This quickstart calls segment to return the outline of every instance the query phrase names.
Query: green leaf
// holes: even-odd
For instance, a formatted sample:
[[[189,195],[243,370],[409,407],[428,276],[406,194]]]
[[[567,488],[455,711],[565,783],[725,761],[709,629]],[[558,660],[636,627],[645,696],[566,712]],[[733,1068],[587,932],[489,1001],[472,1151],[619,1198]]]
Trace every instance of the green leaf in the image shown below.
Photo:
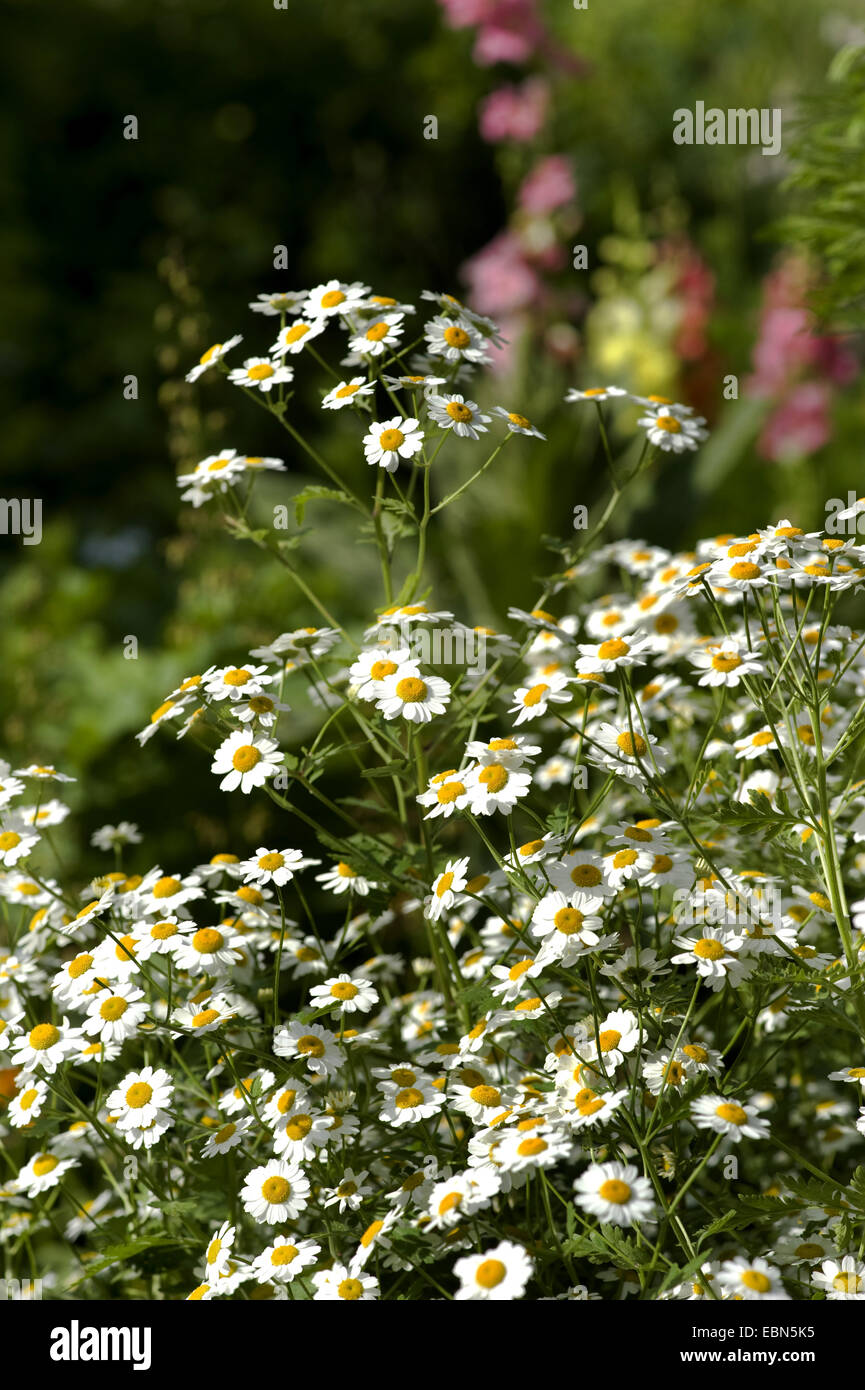
[[[316,484],[310,484],[294,497],[295,513],[298,526],[302,524],[304,517],[306,505],[309,501],[317,499],[325,499],[347,505],[352,505],[351,498],[343,491],[322,485]]]

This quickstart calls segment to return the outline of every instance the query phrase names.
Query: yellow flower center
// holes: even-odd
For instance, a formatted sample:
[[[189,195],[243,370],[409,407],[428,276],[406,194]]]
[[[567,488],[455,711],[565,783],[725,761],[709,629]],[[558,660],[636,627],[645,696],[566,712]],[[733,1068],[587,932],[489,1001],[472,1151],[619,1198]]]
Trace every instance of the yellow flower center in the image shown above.
[[[616,737],[616,745],[623,754],[628,757],[643,757],[647,750],[647,744],[641,735],[624,731]]]
[[[414,1087],[408,1087],[399,1091],[394,1100],[395,1107],[401,1110],[415,1107],[423,1103],[423,1095],[421,1091]]]
[[[416,677],[405,677],[397,683],[395,692],[398,698],[407,704],[423,701],[427,694],[427,687],[424,681]]]
[[[722,958],[725,954],[725,947],[721,942],[713,938],[704,938],[695,943],[693,950],[694,954],[701,959],[716,960]]]
[[[716,1108],[716,1113],[718,1117],[729,1123],[740,1126],[747,1122],[747,1114],[743,1107],[731,1102],[724,1102]]]
[[[363,1287],[360,1281],[355,1278],[349,1277],[341,1281],[338,1286],[338,1293],[340,1298],[347,1301],[355,1301],[361,1299],[363,1292]]]
[[[453,781],[442,786],[436,791],[437,799],[440,804],[450,804],[466,793],[466,789],[463,783],[459,781]]]
[[[178,879],[168,876],[164,876],[155,883],[152,891],[154,897],[160,899],[174,896],[177,892],[181,891],[182,885]]]
[[[126,1102],[129,1107],[135,1109],[141,1108],[148,1104],[152,1099],[153,1091],[152,1086],[146,1082],[137,1082],[130,1086],[126,1092]]]
[[[265,1201],[273,1205],[281,1205],[291,1193],[291,1185],[284,1177],[274,1176],[265,1180],[261,1188],[261,1194]]]
[[[570,877],[573,883],[579,887],[588,887],[597,886],[602,880],[602,873],[596,866],[589,864],[577,865],[571,872]]]
[[[584,919],[583,913],[572,907],[560,908],[555,914],[553,920],[557,931],[565,935],[570,935],[579,933],[582,927]]]
[[[252,745],[242,745],[235,750],[232,759],[232,764],[235,769],[243,773],[248,772],[256,766],[261,758],[260,752]]]
[[[379,438],[380,447],[386,451],[396,451],[405,442],[405,436],[402,431],[397,428],[392,428],[384,430],[380,435]]]
[[[128,1007],[128,1003],[122,996],[111,996],[102,1003],[99,1010],[100,1016],[106,1021],[116,1021],[120,1019],[126,1011]]]
[[[616,1179],[608,1179],[602,1183],[597,1194],[604,1200],[612,1204],[619,1205],[626,1203],[631,1195],[631,1188],[627,1183]]]
[[[370,678],[374,680],[379,681],[394,673],[398,668],[395,662],[385,659],[381,659],[373,663],[370,669]]]
[[[598,655],[601,660],[613,660],[628,654],[630,650],[629,644],[620,639],[608,639],[601,644],[598,650]]]
[[[282,854],[278,852],[270,852],[260,857],[258,861],[258,867],[265,871],[272,872],[284,866],[284,858]]]
[[[497,1088],[484,1084],[480,1084],[471,1088],[470,1095],[470,1099],[474,1102],[485,1107],[489,1107],[502,1104],[502,1100],[500,1092]]]
[[[478,780],[485,785],[490,793],[496,794],[504,788],[510,778],[507,769],[497,764],[493,764],[482,769],[478,776]]]
[[[216,928],[202,928],[194,933],[191,944],[194,950],[204,955],[212,954],[219,950],[224,944],[224,936]]]
[[[475,1273],[476,1284],[485,1289],[492,1289],[502,1283],[506,1276],[507,1271],[505,1265],[497,1259],[488,1259],[479,1264]]]
[[[51,1024],[42,1024],[34,1027],[30,1032],[28,1041],[31,1048],[36,1051],[44,1051],[55,1045],[60,1040],[60,1030]]]
[[[275,1267],[279,1267],[291,1264],[298,1254],[298,1248],[290,1244],[275,1247],[271,1254],[271,1265]]]

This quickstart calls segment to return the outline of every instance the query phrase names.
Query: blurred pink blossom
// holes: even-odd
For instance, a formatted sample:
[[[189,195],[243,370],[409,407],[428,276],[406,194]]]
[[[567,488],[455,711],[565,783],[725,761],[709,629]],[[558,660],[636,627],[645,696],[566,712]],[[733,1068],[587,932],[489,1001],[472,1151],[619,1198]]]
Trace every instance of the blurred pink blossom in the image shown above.
[[[759,396],[774,396],[782,393],[803,374],[813,371],[839,384],[847,384],[858,372],[857,358],[838,337],[816,335],[812,330],[812,318],[807,306],[809,283],[807,268],[799,258],[791,257],[766,278],[759,337],[753,355],[755,371],[748,384],[752,393]]]
[[[518,194],[519,205],[526,211],[536,214],[548,213],[574,200],[576,196],[576,186],[570,161],[564,155],[550,155],[537,162],[521,184]]]
[[[808,265],[800,258],[792,255],[765,279],[759,337],[753,352],[754,372],[745,385],[751,394],[773,400],[775,408],[765,425],[759,441],[760,452],[775,462],[815,451],[832,439],[831,406],[834,386],[847,384],[859,373],[858,359],[840,337],[815,333],[807,299],[811,283]]]
[[[448,24],[453,28],[460,28],[480,24],[490,19],[497,7],[496,0],[440,0],[440,4],[445,11]]]
[[[541,292],[541,283],[538,276],[525,259],[520,242],[510,231],[503,231],[461,266],[461,274],[469,289],[469,298],[472,305],[478,312],[495,317],[510,315],[532,303]]]
[[[759,441],[760,452],[769,460],[777,462],[808,455],[823,447],[832,437],[832,426],[830,413],[831,387],[826,381],[810,381],[798,384],[766,422]]]
[[[528,141],[534,138],[543,125],[549,104],[549,88],[541,79],[531,78],[519,86],[509,84],[496,89],[485,98],[481,105],[479,123],[481,136],[490,143],[506,140]]]

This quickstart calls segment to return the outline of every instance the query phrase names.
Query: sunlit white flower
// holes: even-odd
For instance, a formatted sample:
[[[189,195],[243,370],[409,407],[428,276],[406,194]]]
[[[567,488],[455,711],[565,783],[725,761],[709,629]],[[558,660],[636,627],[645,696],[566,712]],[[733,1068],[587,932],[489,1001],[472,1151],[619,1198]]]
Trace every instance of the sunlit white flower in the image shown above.
[[[279,771],[284,758],[275,741],[242,731],[235,731],[217,748],[211,768],[212,772],[223,777],[219,787],[225,791],[232,791],[238,788],[245,794],[250,793],[254,787],[261,786]]]
[[[454,1273],[460,1281],[460,1287],[454,1296],[457,1301],[510,1301],[522,1298],[527,1284],[532,1275],[533,1264],[524,1248],[508,1241],[503,1241],[477,1255],[464,1256],[455,1262]]]
[[[614,1225],[629,1226],[654,1220],[655,1204],[651,1180],[640,1175],[636,1167],[612,1161],[591,1165],[574,1183],[576,1204],[602,1222]]]

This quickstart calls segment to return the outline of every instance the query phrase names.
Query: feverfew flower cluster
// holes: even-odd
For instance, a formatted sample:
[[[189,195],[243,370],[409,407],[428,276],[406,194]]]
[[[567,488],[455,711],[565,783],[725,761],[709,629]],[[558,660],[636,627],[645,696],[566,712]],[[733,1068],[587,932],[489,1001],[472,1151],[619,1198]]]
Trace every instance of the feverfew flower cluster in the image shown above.
[[[107,866],[89,885],[67,882],[47,830],[67,816],[62,770],[0,763],[0,1068],[4,1173],[0,1237],[11,1252],[61,1231],[69,1248],[54,1290],[61,1297],[319,1300],[864,1299],[865,821],[857,776],[865,703],[865,637],[848,624],[848,605],[865,584],[865,546],[781,519],[745,535],[719,535],[675,553],[643,540],[605,542],[601,523],[561,545],[557,572],[495,631],[424,598],[428,530],[516,437],[534,449],[545,436],[524,414],[487,401],[479,371],[499,337],[495,325],[445,294],[423,292],[428,321],[414,330],[415,307],[333,279],[309,290],[260,294],[252,310],[279,323],[270,347],[231,366],[238,334],[208,349],[188,379],[219,371],[286,423],[297,372],[344,338],[320,406],[356,422],[359,488],[344,478],[334,503],[365,519],[380,551],[383,602],[358,632],[333,619],[277,634],[268,644],[177,680],[136,737],[194,736],[209,758],[214,791],[256,806],[253,836],[195,864],[152,864],[141,829],[124,819],[91,835]],[[643,445],[631,476],[657,465],[680,469],[707,434],[689,407],[608,386],[571,390],[568,402],[597,411],[607,449],[606,409],[629,411]],[[283,462],[224,450],[179,479],[184,502],[222,505],[244,539],[256,477]],[[318,782],[329,742],[349,745],[359,775],[336,799]],[[328,737],[297,746],[290,708],[302,698],[315,701]],[[466,461],[449,493],[440,487],[436,459],[441,448]],[[379,526],[383,501],[400,510],[398,533]],[[112,1244],[128,1250],[125,1259],[92,1259]]]

